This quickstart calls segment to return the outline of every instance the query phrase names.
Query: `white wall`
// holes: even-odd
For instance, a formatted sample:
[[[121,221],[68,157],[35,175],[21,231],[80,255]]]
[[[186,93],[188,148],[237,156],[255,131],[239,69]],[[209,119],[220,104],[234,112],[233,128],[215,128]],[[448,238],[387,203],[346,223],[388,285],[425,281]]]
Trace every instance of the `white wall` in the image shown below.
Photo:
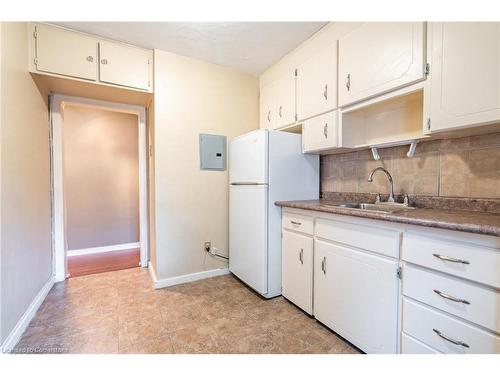
[[[258,78],[238,71],[194,59],[156,50],[155,54],[154,145],[155,187],[156,202],[155,207],[156,275],[158,279],[173,277],[223,267],[226,263],[206,255],[203,249],[203,241],[210,241],[225,255],[228,251],[228,173],[217,171],[199,171],[198,133],[209,133],[225,135],[230,139],[238,135],[258,128]]]
[[[139,158],[138,135],[138,115],[75,105],[65,105],[62,114],[63,162],[63,177],[67,250],[72,250],[139,242]]]
[[[50,180],[49,138],[49,127],[46,90],[37,88],[28,71],[27,23],[2,23],[0,57],[1,63],[1,111],[1,142],[0,146],[1,178],[1,245],[0,253],[1,275],[1,343],[4,341],[39,291],[52,275]]]

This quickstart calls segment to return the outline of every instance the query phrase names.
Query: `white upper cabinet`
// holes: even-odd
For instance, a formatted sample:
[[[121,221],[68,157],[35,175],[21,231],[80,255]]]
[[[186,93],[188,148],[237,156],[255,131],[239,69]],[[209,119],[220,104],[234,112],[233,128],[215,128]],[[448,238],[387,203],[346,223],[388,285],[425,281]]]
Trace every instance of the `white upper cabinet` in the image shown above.
[[[299,121],[330,111],[337,107],[337,43],[336,41],[325,46],[309,57],[298,65],[297,74],[297,116]]]
[[[295,71],[286,71],[275,83],[274,91],[275,93],[275,108],[276,114],[275,128],[283,127],[292,124],[296,121],[296,109],[295,105],[296,99],[295,92],[296,88]]]
[[[423,22],[403,22],[397,23],[378,22],[374,23],[365,23],[343,36],[339,40],[339,106],[345,106],[416,82],[425,78],[424,70],[425,62],[425,28]]]
[[[302,132],[302,149],[304,153],[316,153],[325,150],[339,147],[338,111],[333,111],[304,121]]]
[[[431,45],[430,74],[429,122],[426,130],[432,132],[497,122],[500,120],[500,23],[447,22],[449,23],[433,23],[429,25],[429,41]]]
[[[122,44],[103,41],[99,41],[99,54],[100,58],[99,77],[100,81],[113,84],[135,88],[145,90],[149,90],[151,85],[150,76],[150,67],[153,57],[151,51],[140,48]]]
[[[152,92],[153,60],[153,51],[103,39],[98,37],[54,26],[34,22],[30,27],[30,59],[29,68],[31,72],[63,77],[71,79],[93,81],[100,84],[119,86],[143,91]]]
[[[274,82],[269,84],[261,87],[260,92],[260,127],[273,129],[274,127],[276,111],[275,112],[274,95]]]
[[[56,74],[88,80],[97,80],[98,43],[96,39],[87,36],[83,34],[41,24],[34,27],[33,36],[35,39],[35,46],[34,63],[36,71]]]

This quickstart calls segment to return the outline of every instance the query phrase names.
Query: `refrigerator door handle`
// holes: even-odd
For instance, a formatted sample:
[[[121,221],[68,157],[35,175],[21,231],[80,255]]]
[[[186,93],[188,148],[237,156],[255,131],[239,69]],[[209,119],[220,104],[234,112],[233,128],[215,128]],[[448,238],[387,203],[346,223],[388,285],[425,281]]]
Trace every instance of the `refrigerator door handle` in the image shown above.
[[[236,186],[252,185],[256,186],[254,185],[266,185],[268,184],[264,184],[255,182],[234,182],[232,183],[231,184],[231,185]]]

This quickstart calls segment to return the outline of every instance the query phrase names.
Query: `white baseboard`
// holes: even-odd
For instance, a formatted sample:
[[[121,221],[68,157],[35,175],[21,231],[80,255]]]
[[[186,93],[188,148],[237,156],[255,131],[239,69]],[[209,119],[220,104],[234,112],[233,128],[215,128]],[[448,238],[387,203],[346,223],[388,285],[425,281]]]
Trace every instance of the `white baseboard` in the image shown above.
[[[216,269],[199,272],[185,275],[162,279],[157,279],[156,275],[152,266],[150,262],[149,267],[150,274],[155,288],[158,289],[175,285],[182,284],[213,277],[225,275],[229,274],[229,269],[227,268]]]
[[[28,326],[30,322],[34,317],[37,311],[45,299],[55,282],[54,276],[51,276],[38,293],[25,312],[21,317],[4,342],[1,348],[3,353],[8,353],[12,351],[19,341]]]
[[[80,249],[70,250],[67,251],[67,256],[69,257],[81,255],[99,253],[115,251],[131,249],[135,248],[139,248],[141,245],[139,241],[134,243],[129,243],[114,245],[98,247]]]

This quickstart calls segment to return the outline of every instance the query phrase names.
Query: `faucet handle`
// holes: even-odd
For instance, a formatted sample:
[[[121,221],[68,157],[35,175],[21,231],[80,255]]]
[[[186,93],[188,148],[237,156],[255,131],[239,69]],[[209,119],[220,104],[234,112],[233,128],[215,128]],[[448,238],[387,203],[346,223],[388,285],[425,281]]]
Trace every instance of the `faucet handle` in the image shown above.
[[[405,206],[409,206],[409,198],[408,194],[406,194],[404,195],[404,199],[403,203]]]
[[[375,204],[377,204],[381,203],[381,197],[380,193],[377,193],[376,195]]]

